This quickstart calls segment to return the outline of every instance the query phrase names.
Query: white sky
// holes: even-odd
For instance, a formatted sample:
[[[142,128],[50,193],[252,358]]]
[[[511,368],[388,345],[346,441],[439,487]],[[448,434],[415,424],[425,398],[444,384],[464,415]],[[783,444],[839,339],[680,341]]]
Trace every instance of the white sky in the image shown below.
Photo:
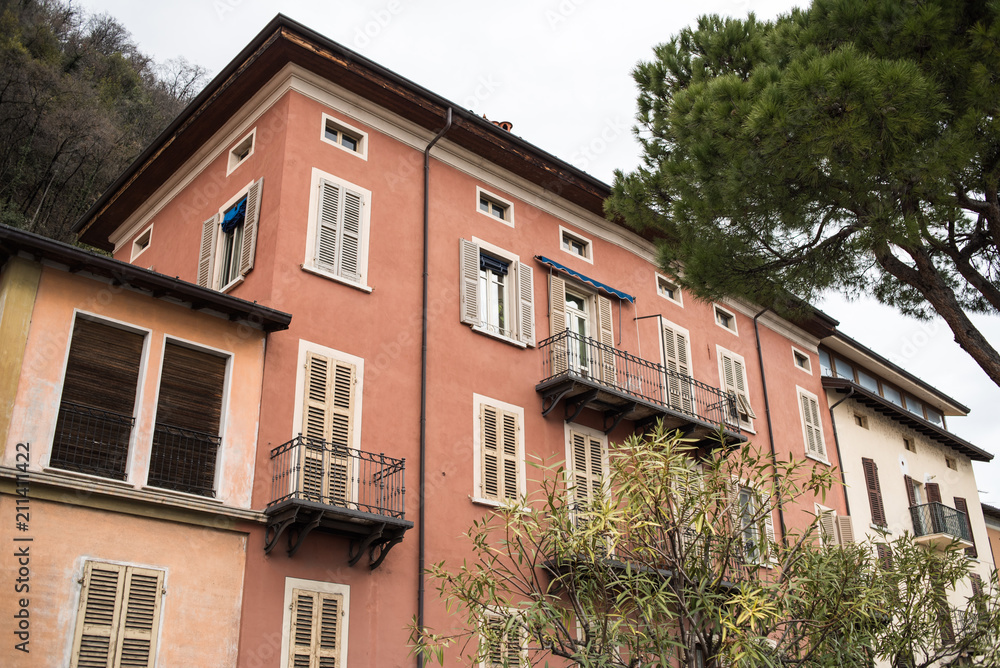
[[[90,12],[109,12],[130,30],[141,49],[159,62],[179,57],[204,66],[215,76],[279,11],[431,91],[491,119],[512,121],[514,133],[610,184],[614,169],[632,170],[639,162],[639,148],[631,134],[637,92],[629,72],[637,62],[651,58],[653,48],[704,13],[744,16],[749,10],[766,19],[802,3],[789,0],[704,0],[695,3],[672,0],[509,0],[502,2],[423,0],[355,0],[348,2],[233,0],[174,0],[166,4],[131,0],[83,0],[77,3]],[[835,295],[817,306],[842,322],[839,329],[972,409],[969,417],[949,419],[950,430],[986,450],[1000,455],[992,412],[1000,405],[1000,391],[957,345],[943,321],[917,322],[870,301],[848,303]],[[988,465],[974,465],[983,502],[1000,507],[1000,457]],[[992,344],[1000,346],[1000,317],[975,319]]]

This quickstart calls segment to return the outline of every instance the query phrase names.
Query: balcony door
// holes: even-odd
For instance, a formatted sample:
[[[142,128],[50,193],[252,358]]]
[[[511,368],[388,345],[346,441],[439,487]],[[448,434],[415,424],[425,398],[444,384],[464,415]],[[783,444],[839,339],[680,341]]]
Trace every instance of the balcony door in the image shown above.
[[[588,299],[567,289],[565,295],[565,308],[567,329],[572,333],[569,343],[569,362],[570,368],[585,376],[590,374],[592,367],[589,346],[590,332]]]
[[[550,275],[550,333],[553,337],[550,352],[551,376],[556,376],[569,371],[601,381],[609,385],[618,386],[613,331],[612,304],[608,298],[588,291],[580,285],[571,284],[557,275]]]

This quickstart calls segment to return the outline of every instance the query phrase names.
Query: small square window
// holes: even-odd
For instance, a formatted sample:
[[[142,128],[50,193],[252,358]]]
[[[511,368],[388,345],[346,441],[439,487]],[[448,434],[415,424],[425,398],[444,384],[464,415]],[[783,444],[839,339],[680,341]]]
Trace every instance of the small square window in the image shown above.
[[[734,333],[738,332],[737,331],[735,315],[719,306],[715,304],[714,309],[714,315],[716,324]]]
[[[854,414],[854,421],[856,425],[865,429],[869,429],[867,417],[858,414]]]
[[[913,439],[907,438],[903,438],[905,450],[912,452],[916,452],[915,444]]]
[[[954,458],[946,457],[946,466],[950,469],[957,471],[957,463]]]
[[[151,242],[152,224],[134,240],[131,255],[130,262],[135,260],[140,254],[148,248]]]
[[[231,173],[248,158],[254,153],[255,143],[255,127],[249,134],[236,144],[236,145],[230,152],[227,171],[227,175]]]
[[[514,223],[513,218],[513,207],[512,203],[494,194],[477,187],[477,211],[492,218],[503,222],[512,227]]]
[[[676,283],[661,275],[657,274],[656,279],[657,292],[661,297],[682,305],[682,296],[681,289]]]
[[[563,250],[584,259],[591,259],[591,245],[590,241],[563,229],[561,233],[561,246]]]
[[[323,121],[321,139],[325,142],[336,146],[341,149],[367,159],[367,134],[327,114],[323,114]]]
[[[795,366],[807,372],[811,373],[811,362],[809,356],[803,352],[793,348],[793,359]]]
[[[504,206],[484,196],[480,196],[479,205],[480,210],[501,220],[507,220],[507,207]]]

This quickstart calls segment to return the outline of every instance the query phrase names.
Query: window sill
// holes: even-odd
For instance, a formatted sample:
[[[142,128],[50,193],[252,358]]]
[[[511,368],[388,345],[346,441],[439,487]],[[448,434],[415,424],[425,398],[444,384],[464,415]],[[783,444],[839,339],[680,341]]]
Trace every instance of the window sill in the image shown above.
[[[869,526],[870,528],[886,535],[892,535],[892,531],[888,527],[884,527],[871,523]]]
[[[244,276],[240,275],[235,279],[218,290],[219,292],[223,293],[227,293],[234,288],[240,284],[244,281]]]
[[[499,334],[488,329],[478,325],[474,325],[470,328],[474,331],[496,339],[523,349],[527,348],[527,345],[517,340],[501,334]]]
[[[186,500],[222,506],[224,503],[216,497],[211,497],[164,488],[160,488],[152,485],[143,485],[140,489],[144,492],[165,497],[175,497],[180,500]]]
[[[303,271],[334,281],[367,293],[373,292],[373,288],[364,284],[346,279],[326,271],[322,270],[310,265],[303,264],[299,266]]]
[[[494,508],[498,508],[502,506],[502,504],[500,501],[473,496],[470,495],[469,498],[472,503],[479,505],[486,506]]]
[[[805,455],[807,458],[827,466],[832,466],[828,459],[824,458],[811,454],[807,452]]]

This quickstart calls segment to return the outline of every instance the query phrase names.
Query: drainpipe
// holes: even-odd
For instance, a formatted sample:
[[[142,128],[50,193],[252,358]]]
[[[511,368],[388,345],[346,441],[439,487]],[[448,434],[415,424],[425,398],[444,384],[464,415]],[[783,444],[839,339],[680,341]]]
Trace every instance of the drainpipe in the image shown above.
[[[834,416],[834,409],[849,398],[855,393],[855,389],[851,387],[847,395],[838,401],[829,408],[835,443],[838,461],[840,465],[840,475],[844,491],[845,510],[847,515],[851,515],[848,496],[846,492],[846,481],[839,443],[839,439],[836,424],[836,420]]]
[[[418,574],[419,580],[417,598],[417,627],[422,630],[424,626],[425,571],[425,502],[426,480],[426,430],[427,384],[428,320],[429,258],[429,204],[430,150],[452,127],[452,108],[448,107],[445,125],[424,149],[423,245],[422,306],[421,372],[419,446],[420,477],[419,488],[419,509]],[[417,667],[422,668],[424,663],[422,654],[417,654]]]
[[[778,483],[777,459],[773,428],[772,423],[763,357],[758,325],[758,319],[770,309],[766,308],[754,316],[753,320],[759,366],[761,374],[765,405],[765,412],[768,431],[770,450],[774,473],[775,487]],[[777,498],[777,506],[783,546],[787,547],[786,527],[781,499]]]

